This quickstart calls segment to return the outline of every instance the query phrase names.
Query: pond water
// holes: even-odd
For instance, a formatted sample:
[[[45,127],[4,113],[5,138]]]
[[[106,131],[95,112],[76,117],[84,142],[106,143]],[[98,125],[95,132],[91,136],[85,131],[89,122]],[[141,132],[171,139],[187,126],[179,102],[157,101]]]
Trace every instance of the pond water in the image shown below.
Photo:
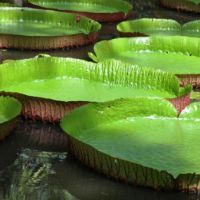
[[[1,143],[0,148],[0,200],[73,200],[77,199],[84,200],[137,200],[149,199],[162,200],[170,200],[168,199],[179,200],[200,199],[199,197],[176,192],[168,192],[156,191],[130,185],[115,181],[99,174],[89,169],[78,162],[67,151],[67,137],[63,134],[58,125],[20,119],[20,123],[11,136]],[[147,17],[156,17],[173,18],[182,23],[186,22],[190,20],[200,18],[200,16],[176,12],[159,7],[156,1],[152,1],[134,0],[134,12],[130,18]],[[76,49],[49,51],[44,52],[53,56],[57,56],[81,58],[88,60],[87,52],[92,51],[93,45]],[[34,51],[0,50],[0,62],[7,59],[18,59],[32,57],[42,52]],[[100,35],[99,40],[106,39],[110,39],[118,36],[115,30],[115,24],[104,24]]]

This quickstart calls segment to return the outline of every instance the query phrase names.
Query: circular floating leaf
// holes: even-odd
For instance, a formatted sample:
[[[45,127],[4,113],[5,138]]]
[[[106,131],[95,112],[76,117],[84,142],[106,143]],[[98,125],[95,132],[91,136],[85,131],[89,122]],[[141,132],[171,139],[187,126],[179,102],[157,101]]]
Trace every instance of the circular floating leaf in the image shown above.
[[[200,149],[199,144],[200,116],[199,108],[200,104],[193,104],[184,110],[180,117],[177,119],[176,111],[169,102],[162,100],[152,100],[137,98],[135,99],[118,100],[111,102],[96,104],[90,104],[77,109],[63,119],[61,123],[61,127],[70,137],[70,146],[71,150],[81,161],[97,170],[110,176],[136,184],[155,188],[170,189],[198,189],[200,170],[200,164],[199,153]]]
[[[0,99],[0,140],[3,140],[10,132],[13,129],[16,122],[16,118],[21,112],[21,103],[15,99],[11,97],[7,97],[1,96]]]
[[[182,26],[182,33],[185,35],[191,36],[198,37],[200,36],[200,20],[194,20],[196,21],[192,21],[187,23]]]
[[[8,3],[0,3],[0,7],[18,7],[16,4]]]
[[[190,96],[193,101],[199,101],[200,99],[200,92],[199,91],[195,92],[197,91],[192,91],[191,94],[191,96]]]
[[[104,102],[120,98],[145,97],[175,99],[181,98],[186,95],[187,96],[191,89],[190,86],[185,88],[179,87],[178,79],[172,74],[165,72],[153,70],[148,68],[143,68],[118,61],[110,60],[97,64],[77,59],[50,57],[35,57],[37,58],[16,61],[5,63],[0,66],[0,92],[12,93],[14,95],[19,94],[18,96],[23,95],[27,96],[19,99],[29,107],[24,113],[32,114],[40,116],[50,113],[56,115],[60,112],[58,119],[64,114],[66,110],[70,110],[75,107],[70,103],[85,102]],[[184,105],[188,103],[188,96],[185,101],[179,101],[180,105]],[[48,103],[43,103],[44,100],[51,102],[51,106],[47,107]],[[63,107],[63,102],[66,102],[70,105]],[[59,108],[58,111],[54,111],[54,107]],[[32,107],[28,104],[30,98]],[[35,103],[33,103],[35,97],[40,99],[35,99]]]
[[[39,49],[60,48],[69,46],[73,46],[86,44],[94,41],[101,26],[100,24],[96,22],[85,17],[79,17],[79,20],[77,22],[77,15],[73,14],[66,14],[54,11],[43,11],[38,9],[20,8],[0,8],[0,48],[18,48]]]
[[[172,98],[183,95],[182,94],[178,81],[174,75],[166,72],[144,68],[114,60],[110,60],[97,64],[77,59],[52,57],[37,57],[32,59],[28,59],[9,62],[1,65],[0,68],[1,79],[0,90],[3,91],[23,94],[28,96],[49,99],[66,102],[71,101],[87,101],[102,102],[123,97],[133,97],[138,96],[168,98]]]
[[[172,35],[173,36],[177,36],[181,35],[186,36],[200,37],[200,20],[191,21],[191,22],[184,24],[186,25],[181,26],[177,21],[169,19],[165,19],[147,18],[143,18],[135,20],[127,21],[122,22],[117,25],[117,29],[121,36],[156,36],[154,35],[168,36]]]
[[[117,25],[117,29],[120,33],[121,34],[125,36],[140,36],[159,35],[180,35],[181,25],[177,22],[175,20],[165,19],[147,18],[143,18],[141,19],[126,21],[122,22]]]
[[[179,76],[183,81],[183,85],[190,83],[199,87],[199,77],[200,71],[199,67],[200,59],[200,48],[199,50],[200,42],[200,38],[195,38],[179,36],[167,36],[163,37],[159,36],[153,37],[126,38],[120,38],[107,41],[103,41],[99,42],[94,46],[94,50],[96,55],[92,54],[91,58],[96,61],[102,61],[108,59],[115,59],[124,61],[130,63],[162,70],[173,73]]]
[[[72,12],[87,16],[98,21],[117,21],[125,19],[132,8],[132,5],[127,2],[120,0],[114,0],[110,1],[104,0],[64,0],[59,1],[49,0],[28,0],[29,4],[34,5],[32,6],[48,9],[58,10],[68,12]]]

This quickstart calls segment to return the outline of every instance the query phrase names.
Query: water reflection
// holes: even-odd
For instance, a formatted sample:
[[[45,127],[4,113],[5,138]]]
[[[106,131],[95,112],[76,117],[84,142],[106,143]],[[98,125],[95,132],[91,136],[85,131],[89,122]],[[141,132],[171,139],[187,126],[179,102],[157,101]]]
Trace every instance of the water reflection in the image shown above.
[[[25,149],[21,151],[13,165],[7,168],[4,172],[2,176],[4,177],[1,185],[11,185],[7,188],[5,187],[1,193],[1,199],[6,200],[34,200],[39,199],[44,200],[69,199],[73,200],[77,199],[70,194],[67,190],[61,189],[55,185],[49,183],[50,176],[56,173],[53,169],[53,162],[62,162],[67,157],[67,153],[63,153],[45,152],[35,150]]]
[[[0,149],[0,171],[4,169],[10,165],[12,165],[17,158],[17,154],[24,148],[35,149],[43,151],[51,151],[66,152],[67,150],[67,141],[68,143],[67,137],[61,130],[58,125],[47,124],[40,122],[29,121],[25,121],[21,119],[17,128],[4,142],[1,142]]]
[[[61,151],[65,151],[67,150],[67,146],[68,140],[66,135],[60,128],[58,124],[52,124],[39,122],[37,121],[21,120],[19,125],[14,134],[15,138],[14,139],[17,144],[18,147],[32,148],[36,148],[42,150]]]

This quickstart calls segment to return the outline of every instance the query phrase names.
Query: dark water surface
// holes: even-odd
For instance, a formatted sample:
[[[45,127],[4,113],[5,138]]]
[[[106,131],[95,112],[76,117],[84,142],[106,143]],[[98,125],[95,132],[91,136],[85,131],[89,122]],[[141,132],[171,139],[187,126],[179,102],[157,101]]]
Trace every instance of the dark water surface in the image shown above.
[[[12,135],[5,140],[0,146],[0,200],[74,200],[78,199],[83,200],[141,200],[149,199],[158,200],[181,200],[200,199],[198,196],[188,195],[177,192],[164,192],[147,189],[121,183],[100,175],[82,165],[72,157],[74,156],[67,153],[67,137],[63,134],[58,125],[54,125],[20,119],[20,123]],[[163,8],[160,8],[156,1],[141,0],[137,0],[133,2],[134,10],[131,18],[146,17],[154,17],[173,18],[182,23],[195,19],[200,18],[200,16],[177,12]],[[34,51],[0,50],[0,62],[9,59],[19,59],[32,57],[40,53],[47,53],[53,56],[57,56],[81,58],[89,60],[87,55],[88,51],[92,51],[93,45],[89,46],[70,50],[65,49],[59,50],[42,52]],[[115,24],[104,24],[100,35],[99,40],[107,39],[111,39],[118,36],[115,30]]]

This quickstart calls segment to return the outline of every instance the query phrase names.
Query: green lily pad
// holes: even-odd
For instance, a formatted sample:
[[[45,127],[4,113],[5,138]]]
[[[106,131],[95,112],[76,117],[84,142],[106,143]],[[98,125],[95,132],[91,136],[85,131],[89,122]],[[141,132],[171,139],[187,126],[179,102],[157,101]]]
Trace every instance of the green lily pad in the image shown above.
[[[179,10],[185,11],[189,12],[200,13],[200,1],[198,0],[175,0],[177,1],[171,0],[160,0],[161,4],[166,7]]]
[[[190,98],[195,101],[199,101],[200,99],[200,92],[198,91],[192,91],[191,94]]]
[[[140,19],[139,19],[127,21],[122,22],[117,25],[117,29],[120,33],[125,34],[135,34],[136,36],[141,35],[145,36],[145,35],[149,36],[150,35],[180,35],[181,26],[177,21],[169,19],[165,19],[147,18],[142,18]]]
[[[15,99],[11,97],[5,97],[1,96],[0,99],[0,124],[2,124],[12,119],[13,119],[19,115],[21,111],[21,104]]]
[[[67,12],[71,12],[86,16],[98,21],[103,22],[107,22],[120,21],[128,17],[129,12],[132,10],[132,5],[129,3],[125,1],[121,0],[114,0],[110,1],[102,0],[67,0],[69,1],[63,0],[59,1],[47,0],[28,0],[28,2],[31,6],[46,9],[50,9],[62,11]]]
[[[172,102],[179,112],[189,103],[189,95],[192,87],[189,85],[183,88],[179,86],[179,80],[172,74],[155,70],[143,68],[118,61],[110,60],[98,64],[76,59],[52,57],[43,57],[39,56],[32,59],[13,61],[0,65],[0,93],[5,93],[13,96],[19,99],[23,104],[23,109],[22,114],[27,118],[37,119],[52,122],[56,122],[60,120],[66,112],[68,113],[75,108],[89,102],[104,102],[124,97],[125,98],[140,97],[165,98]]]
[[[80,21],[78,22],[75,14],[66,14],[54,11],[44,11],[39,9],[21,8],[0,8],[0,34],[18,35],[27,36],[43,36],[41,37],[50,36],[61,36],[72,35],[83,34],[87,35],[92,32],[96,32],[100,30],[101,25],[98,23],[85,17],[80,17]]]
[[[196,21],[192,21],[187,23],[182,26],[182,29],[183,35],[190,36],[199,37],[200,35],[200,20],[194,20]]]
[[[22,107],[20,102],[15,99],[11,97],[7,97],[1,96],[0,99],[0,141],[4,139],[10,132],[14,127],[15,123],[15,121],[16,117],[20,115],[21,111],[21,107]]]
[[[77,16],[76,14],[64,13],[53,11],[44,11],[40,9],[1,7],[0,8],[0,48],[7,48],[30,49],[37,50],[52,49],[79,46],[86,45],[94,42],[98,36],[98,32],[102,26],[97,22],[89,19],[83,16]]]
[[[16,4],[8,3],[0,3],[0,7],[18,7]]]
[[[95,55],[91,53],[89,55],[93,60],[97,62],[102,61],[108,59],[115,59],[130,63],[132,64],[136,64],[142,67],[143,66],[166,71],[178,75],[199,75],[200,73],[199,62],[200,64],[200,52],[199,48],[200,44],[200,38],[187,37],[179,36],[164,36],[166,37],[158,36],[152,37],[125,38],[114,39],[109,41],[102,41],[97,43],[94,48]],[[187,80],[185,81],[194,84],[191,80]],[[199,83],[197,76],[195,82]]]
[[[177,36],[181,35],[186,36],[200,37],[200,20],[192,21],[182,26],[177,21],[169,19],[165,19],[147,18],[141,18],[141,19],[126,21],[122,22],[117,25],[117,29],[121,35],[130,36],[153,36],[157,35],[172,36],[177,35]]]
[[[77,109],[67,116],[61,122],[61,127],[70,137],[70,144],[71,150],[81,161],[100,172],[125,181],[136,184],[155,188],[170,189],[198,189],[200,170],[199,148],[200,112],[200,104],[196,103],[192,104],[183,111],[178,119],[176,111],[170,103],[164,100],[152,100],[137,98],[135,99],[123,99],[105,103],[90,104]]]
[[[143,68],[118,61],[110,60],[97,64],[81,60],[68,58],[48,57],[37,57],[35,58],[8,62],[0,65],[0,75],[1,79],[0,86],[0,91],[5,92],[17,93],[29,96],[67,102],[72,101],[102,102],[123,97],[133,97],[137,96],[159,98],[174,98],[188,93],[188,88],[180,88],[178,80],[174,75],[169,73]]]
[[[61,10],[76,11],[82,12],[101,13],[111,13],[124,12],[126,15],[132,9],[132,5],[127,2],[120,0],[114,0],[110,1],[102,0],[66,0],[68,1],[63,0],[59,1],[47,0],[28,0],[28,2],[34,5],[39,6],[45,8]]]

